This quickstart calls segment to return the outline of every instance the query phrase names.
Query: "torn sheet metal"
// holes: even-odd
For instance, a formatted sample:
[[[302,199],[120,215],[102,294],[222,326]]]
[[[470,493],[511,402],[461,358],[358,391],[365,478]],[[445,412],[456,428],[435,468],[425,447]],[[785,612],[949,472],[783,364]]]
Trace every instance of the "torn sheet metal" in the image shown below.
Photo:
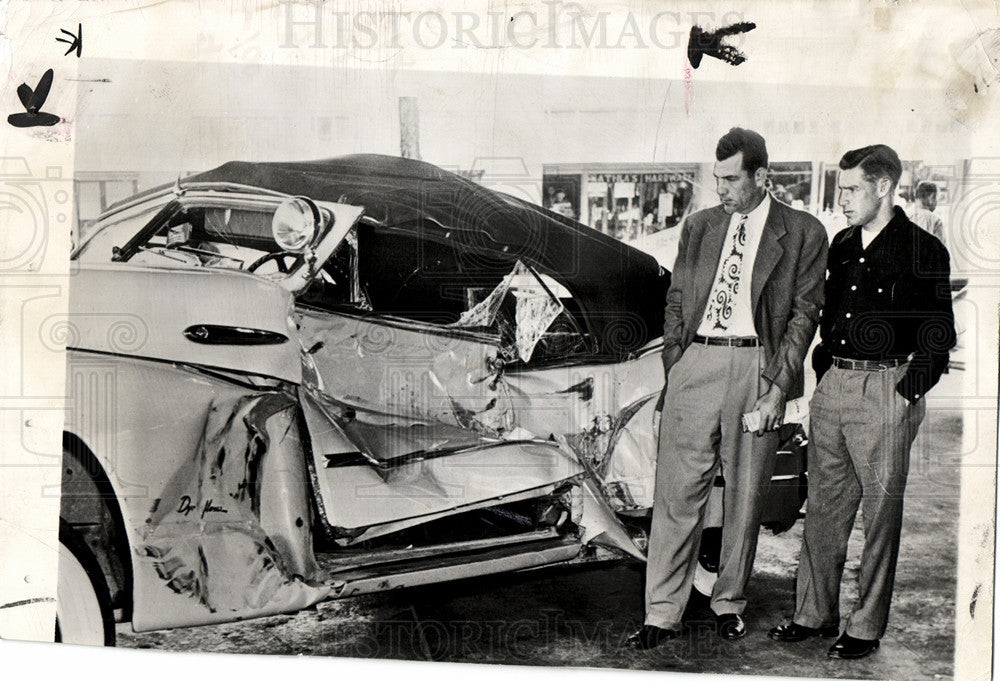
[[[327,396],[303,388],[301,400],[312,443],[312,465],[324,515],[336,534],[342,537],[356,537],[371,527],[405,520],[410,525],[466,510],[483,501],[494,503],[500,498],[564,482],[581,474],[584,470],[574,456],[545,441],[509,441],[481,436],[459,428],[400,419],[343,407]]]
[[[515,425],[544,438],[552,434],[574,434],[589,429],[597,422],[611,420],[630,405],[660,391],[664,381],[661,355],[657,346],[652,346],[634,359],[618,363],[575,363],[549,367],[507,368],[503,376],[503,381],[509,391],[515,414]]]
[[[582,531],[580,539],[584,544],[591,543],[619,550],[639,560],[646,561],[646,554],[637,547],[629,533],[609,508],[596,482],[587,477],[581,485],[582,502],[583,506],[581,519],[579,523]]]
[[[603,474],[613,469],[608,461],[617,433],[634,412],[637,401],[656,394],[662,386],[662,363],[655,349],[626,363],[569,366],[493,374],[487,364],[493,350],[486,344],[459,337],[428,336],[425,329],[396,328],[362,318],[304,312],[300,324],[318,371],[323,378],[323,394],[311,389],[310,430],[328,431],[332,442],[326,447],[315,447],[314,469],[330,525],[347,536],[370,526],[441,511],[514,491],[504,470],[493,471],[498,480],[479,474],[475,485],[456,470],[481,459],[501,468],[524,455],[511,453],[520,445],[497,446],[509,439],[544,441],[565,435],[577,454]],[[621,439],[631,450],[616,463],[614,484],[605,489],[623,511],[646,503],[655,463],[655,431],[646,438],[628,431]],[[371,352],[372,338],[385,333],[380,352]],[[519,490],[551,482],[530,477]],[[386,504],[373,503],[370,496],[392,499]],[[531,456],[523,463],[538,465]],[[455,489],[467,498],[457,500]],[[464,449],[481,449],[477,455]]]
[[[626,513],[652,508],[655,482],[656,460],[660,415],[655,409],[656,397],[650,397],[624,410],[620,414],[611,433],[607,450],[594,452],[602,488],[609,504],[618,512]]]
[[[409,321],[302,310],[299,315],[300,335],[322,379],[325,391],[345,404],[373,412],[471,429],[480,434],[498,436],[512,429],[513,414],[505,386],[498,379],[501,365],[495,337],[457,329],[442,332],[441,327]]]
[[[504,302],[511,295],[514,299],[514,341],[517,358],[526,363],[530,361],[537,344],[554,321],[564,310],[563,306],[521,261],[517,261],[514,268],[487,297],[462,315],[459,320],[449,326],[453,328],[492,328],[496,326]],[[500,326],[509,326],[509,322]]]
[[[295,572],[294,562],[280,552],[261,525],[259,503],[261,495],[260,463],[263,456],[276,456],[280,447],[291,445],[294,455],[302,456],[296,443],[275,442],[268,423],[276,418],[285,418],[289,428],[295,421],[287,418],[297,407],[294,397],[281,393],[224,396],[212,401],[197,450],[173,475],[151,507],[134,550],[133,563],[137,575],[133,627],[138,631],[176,626],[211,623],[298,610],[329,596],[331,588]]]
[[[507,372],[504,377],[515,406],[516,426],[538,437],[564,439],[569,447],[593,473],[613,507],[619,512],[631,512],[651,508],[655,469],[658,420],[655,416],[655,399],[663,385],[662,362],[658,351],[654,349],[637,358],[620,364],[581,365],[546,368],[532,371]]]

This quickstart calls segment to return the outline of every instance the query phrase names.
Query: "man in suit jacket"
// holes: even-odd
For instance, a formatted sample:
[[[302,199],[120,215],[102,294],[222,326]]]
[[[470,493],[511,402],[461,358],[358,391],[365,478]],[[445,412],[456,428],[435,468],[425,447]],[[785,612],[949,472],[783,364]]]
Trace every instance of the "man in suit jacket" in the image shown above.
[[[767,193],[767,153],[764,138],[752,131],[734,127],[718,142],[714,172],[721,205],[691,215],[684,224],[666,303],[663,358],[667,379],[661,423],[653,513],[648,555],[645,625],[628,639],[629,646],[645,650],[677,636],[694,577],[705,505],[719,466],[726,482],[720,566],[711,601],[720,637],[732,641],[746,634],[744,589],[753,567],[764,491],[771,477],[785,401],[803,394],[803,361],[819,320],[828,245],[825,229],[815,217],[782,204]],[[761,415],[759,431],[742,433],[741,414],[755,411]]]

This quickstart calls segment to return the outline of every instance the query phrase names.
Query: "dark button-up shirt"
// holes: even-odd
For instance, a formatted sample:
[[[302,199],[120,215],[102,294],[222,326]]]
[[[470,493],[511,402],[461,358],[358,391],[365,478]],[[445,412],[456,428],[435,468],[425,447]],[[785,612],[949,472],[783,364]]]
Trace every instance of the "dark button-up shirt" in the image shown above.
[[[828,260],[828,275],[825,287],[825,303],[820,322],[821,343],[814,352],[813,363],[819,377],[831,366],[833,357],[864,360],[911,359],[908,369],[896,390],[912,403],[923,396],[939,379],[949,360],[949,352],[956,342],[951,294],[948,251],[939,240],[911,222],[900,207],[896,207],[891,220],[865,249],[862,244],[860,227],[852,227],[837,233],[831,244]]]

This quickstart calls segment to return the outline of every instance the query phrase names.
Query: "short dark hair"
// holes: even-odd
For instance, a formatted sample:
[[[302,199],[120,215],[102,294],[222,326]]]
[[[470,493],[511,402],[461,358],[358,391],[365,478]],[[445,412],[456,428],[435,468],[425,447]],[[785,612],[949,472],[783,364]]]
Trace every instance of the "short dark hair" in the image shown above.
[[[743,155],[742,167],[749,174],[753,173],[759,168],[768,168],[768,155],[764,138],[758,132],[733,126],[719,141],[716,150],[716,158],[718,162],[729,158],[742,151]]]
[[[919,183],[915,190],[915,194],[918,199],[934,196],[936,195],[938,190],[936,185],[932,182],[924,181]]]
[[[844,154],[839,163],[839,168],[845,171],[859,166],[868,181],[874,182],[883,177],[889,178],[893,186],[897,185],[902,174],[902,164],[897,153],[887,145],[877,144],[849,151]]]

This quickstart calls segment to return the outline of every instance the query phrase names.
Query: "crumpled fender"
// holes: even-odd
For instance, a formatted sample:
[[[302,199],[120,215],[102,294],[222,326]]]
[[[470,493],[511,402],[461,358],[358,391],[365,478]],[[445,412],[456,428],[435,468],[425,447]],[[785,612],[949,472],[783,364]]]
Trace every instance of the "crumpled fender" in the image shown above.
[[[606,547],[618,549],[639,560],[646,561],[646,555],[636,546],[627,530],[618,519],[604,498],[595,482],[588,477],[584,479],[581,488],[583,507],[579,524],[582,529],[581,541],[586,544],[592,543]]]
[[[636,511],[653,507],[660,412],[656,411],[656,394],[646,397],[622,411],[612,432],[607,452],[604,456],[601,474],[602,483],[610,503],[621,512]]]
[[[211,623],[295,611],[329,597],[332,588],[296,573],[309,568],[309,561],[279,548],[260,522],[260,458],[275,455],[283,447],[291,447],[291,455],[301,457],[300,446],[292,430],[297,401],[286,393],[251,394],[221,396],[212,401],[197,450],[173,475],[151,507],[134,549],[135,599],[133,626],[136,631]],[[271,426],[276,423],[282,424],[282,430]]]
[[[492,505],[534,489],[540,491],[577,478],[585,472],[573,451],[539,440],[499,440],[453,426],[418,421],[347,407],[306,385],[300,389],[300,398],[311,441],[311,467],[320,513],[334,537],[350,541],[367,539],[483,505]]]

